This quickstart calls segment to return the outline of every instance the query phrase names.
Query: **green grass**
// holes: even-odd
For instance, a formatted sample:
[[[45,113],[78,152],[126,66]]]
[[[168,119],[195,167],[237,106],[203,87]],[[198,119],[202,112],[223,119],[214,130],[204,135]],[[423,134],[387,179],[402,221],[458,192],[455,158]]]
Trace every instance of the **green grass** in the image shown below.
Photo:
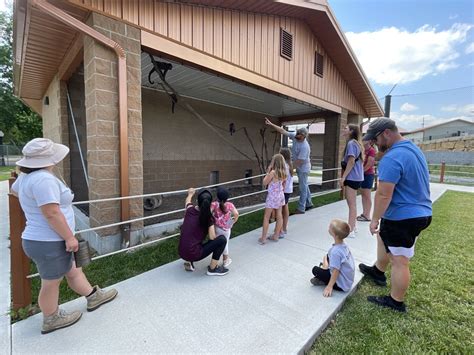
[[[474,312],[473,308],[474,280],[473,254],[474,204],[474,194],[454,192],[447,192],[434,206],[433,222],[429,228],[423,232],[416,246],[416,254],[411,263],[412,282],[407,295],[408,314],[403,315],[389,310],[380,308],[366,301],[367,295],[376,295],[387,294],[388,288],[375,287],[368,280],[363,280],[357,292],[349,298],[333,322],[313,345],[311,354],[392,353],[406,354],[419,353],[460,353],[474,354],[473,331]]]
[[[0,167],[0,181],[4,181],[9,179],[11,175],[11,171],[16,169],[14,168],[16,167]]]
[[[127,252],[100,259],[93,262],[83,269],[92,285],[97,284],[104,287],[114,284],[160,266],[178,259],[178,238],[176,237],[164,241],[150,246],[141,248],[131,252]],[[262,226],[263,211],[258,211],[248,215],[242,216],[232,229],[232,238],[258,228]],[[32,290],[33,306],[12,314],[12,319],[15,320],[23,319],[32,314],[38,311],[36,304],[41,282],[39,278],[34,278],[32,281]],[[340,200],[339,192],[334,192],[330,194],[319,196],[313,198],[313,203],[315,207],[321,206]],[[61,283],[60,290],[60,304],[69,301],[78,297],[67,285],[65,280]],[[293,202],[289,204],[290,212],[294,212],[298,202]],[[34,265],[32,265],[31,273],[36,273]]]

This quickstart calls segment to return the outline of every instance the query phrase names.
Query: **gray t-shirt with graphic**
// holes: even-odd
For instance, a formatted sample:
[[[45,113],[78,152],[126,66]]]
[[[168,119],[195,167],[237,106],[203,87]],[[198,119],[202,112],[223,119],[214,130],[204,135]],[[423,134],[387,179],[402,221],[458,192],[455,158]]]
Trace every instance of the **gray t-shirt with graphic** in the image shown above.
[[[306,138],[301,142],[295,139],[296,133],[294,132],[289,132],[288,135],[289,138],[292,139],[292,161],[298,160],[302,160],[303,164],[296,168],[297,172],[302,172],[309,173],[311,169],[310,155],[311,153],[310,146]]]

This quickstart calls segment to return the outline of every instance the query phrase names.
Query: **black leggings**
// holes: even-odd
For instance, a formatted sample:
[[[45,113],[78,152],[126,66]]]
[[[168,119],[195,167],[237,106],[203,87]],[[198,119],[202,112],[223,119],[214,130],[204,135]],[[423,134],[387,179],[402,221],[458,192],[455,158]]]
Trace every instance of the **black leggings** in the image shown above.
[[[197,260],[201,260],[205,258],[212,253],[212,259],[217,260],[219,260],[225,248],[227,241],[226,237],[224,235],[220,235],[213,240],[208,241],[202,245],[202,252],[201,257]]]
[[[330,270],[321,268],[322,267],[315,266],[312,271],[313,275],[318,279],[323,282],[327,285],[329,283],[331,276]],[[334,290],[343,291],[337,284],[334,284],[333,288]]]

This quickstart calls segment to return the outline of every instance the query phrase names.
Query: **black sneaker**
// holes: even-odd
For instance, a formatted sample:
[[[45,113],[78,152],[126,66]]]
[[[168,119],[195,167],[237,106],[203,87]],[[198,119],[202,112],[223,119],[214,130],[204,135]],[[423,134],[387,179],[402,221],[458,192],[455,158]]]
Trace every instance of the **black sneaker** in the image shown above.
[[[226,275],[229,271],[230,270],[222,266],[217,266],[213,269],[210,268],[210,266],[208,266],[207,275],[212,276],[222,276]]]
[[[402,301],[400,305],[395,303],[391,296],[368,296],[367,299],[368,301],[378,305],[384,307],[390,308],[394,310],[402,313],[406,313],[406,307],[404,303]]]
[[[307,211],[315,208],[312,204],[311,206],[307,206],[305,209],[305,211]]]
[[[314,286],[322,286],[327,285],[322,281],[317,278],[318,277],[313,277],[310,281],[310,283]]]
[[[359,263],[359,268],[362,273],[372,279],[375,283],[376,284],[380,286],[386,286],[387,284],[386,277],[384,274],[380,275],[374,267],[375,266],[369,266],[361,263],[360,265]]]

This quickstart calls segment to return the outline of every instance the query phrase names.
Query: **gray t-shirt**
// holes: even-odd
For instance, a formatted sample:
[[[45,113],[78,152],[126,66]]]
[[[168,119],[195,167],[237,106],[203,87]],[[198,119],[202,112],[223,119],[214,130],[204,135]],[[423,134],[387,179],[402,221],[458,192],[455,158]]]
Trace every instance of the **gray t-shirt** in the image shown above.
[[[340,273],[336,281],[337,285],[344,291],[349,291],[354,281],[355,267],[353,258],[348,246],[343,243],[341,244],[333,244],[328,253],[329,261],[329,267],[331,274],[334,269],[338,269]]]
[[[304,160],[303,164],[296,168],[297,172],[304,172],[309,173],[311,169],[310,156],[311,152],[309,143],[306,138],[301,142],[295,139],[296,133],[294,132],[288,132],[288,137],[293,140],[292,149],[292,161],[299,160]]]
[[[51,173],[46,170],[40,170],[27,174],[21,174],[11,188],[19,197],[20,204],[25,214],[26,220],[26,227],[22,234],[22,239],[37,241],[63,241],[60,235],[55,232],[46,219],[41,210],[41,206],[52,203],[59,205],[60,209],[63,214],[70,229],[74,232],[75,227],[74,212],[72,207],[72,203],[74,196],[68,187]]]

